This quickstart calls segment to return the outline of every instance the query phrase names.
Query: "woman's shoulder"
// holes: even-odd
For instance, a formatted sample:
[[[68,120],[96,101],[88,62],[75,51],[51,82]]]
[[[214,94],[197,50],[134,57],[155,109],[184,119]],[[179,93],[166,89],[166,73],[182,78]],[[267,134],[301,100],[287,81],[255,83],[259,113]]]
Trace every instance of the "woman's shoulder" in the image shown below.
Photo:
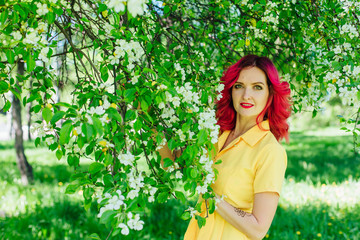
[[[263,153],[276,153],[274,154],[281,153],[286,153],[284,146],[277,140],[273,134],[269,131],[269,132],[264,138],[261,142],[259,147],[261,148]]]

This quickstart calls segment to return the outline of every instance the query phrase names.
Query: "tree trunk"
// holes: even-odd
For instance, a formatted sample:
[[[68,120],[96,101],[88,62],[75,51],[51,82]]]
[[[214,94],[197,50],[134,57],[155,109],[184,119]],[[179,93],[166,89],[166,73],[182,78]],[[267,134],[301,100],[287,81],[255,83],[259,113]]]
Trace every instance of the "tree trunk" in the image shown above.
[[[28,106],[27,113],[27,125],[28,133],[27,131],[28,135],[28,140],[31,140],[32,139],[30,130],[31,124],[31,117],[32,115],[30,111],[31,111],[32,103],[31,101]]]
[[[27,116],[27,120],[28,138],[29,142],[32,138],[31,137],[30,126],[31,128],[31,119],[32,115],[31,112],[32,102],[28,103]],[[32,89],[32,79],[30,79],[30,89]]]
[[[12,113],[13,125],[15,133],[15,147],[17,160],[17,164],[19,168],[21,175],[21,179],[23,184],[26,185],[33,182],[33,173],[31,165],[28,162],[24,152],[23,139],[23,135],[21,119],[21,104],[18,98],[14,95],[13,94],[12,101]],[[23,75],[24,71],[24,63],[23,61],[19,61],[18,66],[18,75]]]

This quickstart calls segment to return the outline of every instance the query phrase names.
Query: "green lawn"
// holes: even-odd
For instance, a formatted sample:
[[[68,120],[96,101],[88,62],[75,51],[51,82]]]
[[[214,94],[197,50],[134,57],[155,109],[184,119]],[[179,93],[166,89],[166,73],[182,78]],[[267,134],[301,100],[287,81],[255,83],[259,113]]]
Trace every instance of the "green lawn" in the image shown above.
[[[271,228],[266,239],[360,239],[360,162],[351,151],[351,136],[312,136],[302,133],[292,133],[290,143],[285,145],[288,155],[288,168],[278,210]],[[110,230],[98,223],[96,204],[87,213],[82,206],[82,198],[80,194],[64,195],[65,188],[69,181],[73,170],[67,166],[65,160],[58,161],[53,154],[48,152],[45,148],[35,148],[31,142],[26,142],[26,155],[34,169],[35,185],[23,187],[20,183],[20,176],[16,165],[14,149],[11,142],[0,142],[0,163],[2,170],[0,174],[0,239],[85,239],[93,233],[97,233],[102,239],[106,239]],[[171,200],[163,205],[155,204],[147,208],[143,217],[145,221],[144,230],[118,239],[180,239],[187,227],[187,223],[179,218],[185,207],[179,201]],[[84,168],[88,166],[89,162],[83,162]]]

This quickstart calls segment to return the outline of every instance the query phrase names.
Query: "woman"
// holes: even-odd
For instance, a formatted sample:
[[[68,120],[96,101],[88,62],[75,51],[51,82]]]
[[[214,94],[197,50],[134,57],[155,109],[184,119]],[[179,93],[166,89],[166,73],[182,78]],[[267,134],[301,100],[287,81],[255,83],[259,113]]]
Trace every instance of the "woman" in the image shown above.
[[[279,81],[278,72],[269,58],[249,55],[244,57],[226,71],[221,80],[225,85],[221,98],[217,103],[217,116],[221,134],[216,147],[217,153],[214,161],[221,159],[222,163],[216,166],[219,172],[218,178],[212,186],[215,193],[223,198],[217,205],[217,210],[206,219],[206,225],[199,230],[196,220],[192,218],[183,240],[193,240],[198,239],[203,240],[262,239],[267,233],[275,214],[287,163],[286,152],[278,141],[283,138],[288,139],[288,125],[285,120],[290,116],[290,105],[289,101],[290,91],[288,83]],[[205,216],[205,204],[201,215]]]

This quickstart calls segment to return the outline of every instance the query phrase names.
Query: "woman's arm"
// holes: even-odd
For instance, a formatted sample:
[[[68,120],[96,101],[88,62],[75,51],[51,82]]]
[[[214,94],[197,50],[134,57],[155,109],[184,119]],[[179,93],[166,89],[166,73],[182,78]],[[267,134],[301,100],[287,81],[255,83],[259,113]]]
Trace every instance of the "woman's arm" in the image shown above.
[[[252,213],[248,213],[236,208],[227,202],[222,199],[217,205],[217,213],[221,215],[226,221],[232,225],[237,229],[246,235],[251,239],[263,239],[269,229],[275,214],[277,208],[279,197],[278,193],[272,192],[264,192],[255,194],[254,199],[253,209]]]

